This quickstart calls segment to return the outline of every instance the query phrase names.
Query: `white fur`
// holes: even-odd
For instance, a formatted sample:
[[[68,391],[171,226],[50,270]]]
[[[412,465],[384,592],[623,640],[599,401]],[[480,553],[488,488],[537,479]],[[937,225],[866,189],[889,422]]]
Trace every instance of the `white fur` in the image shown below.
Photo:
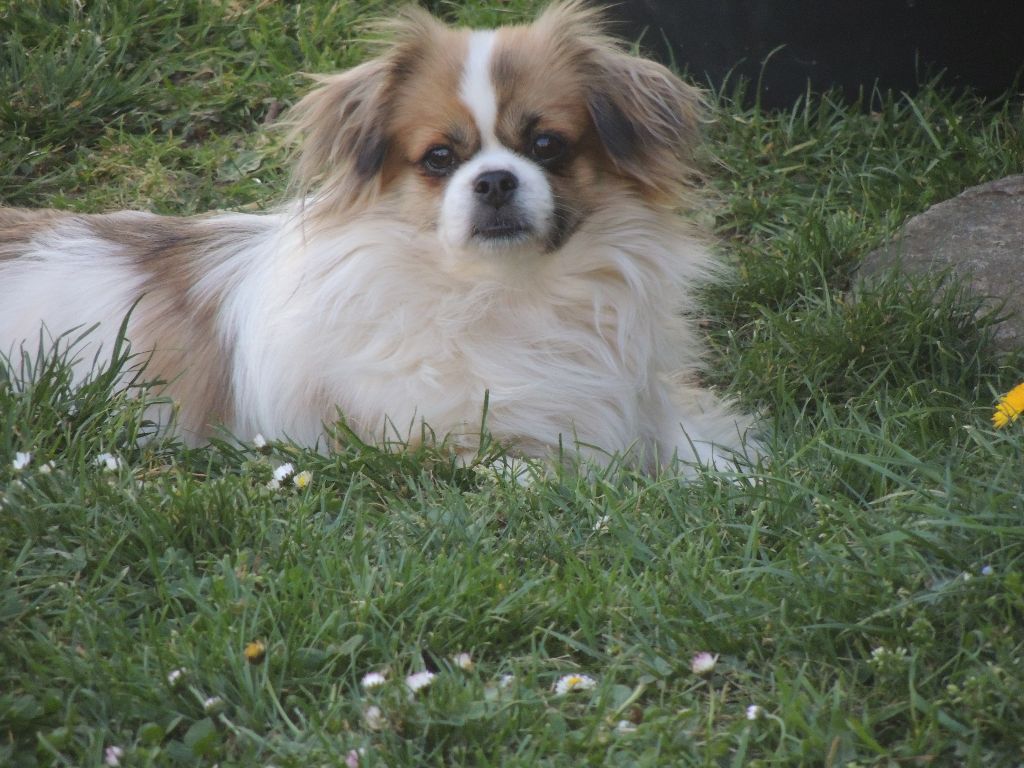
[[[633,448],[646,463],[678,456],[708,464],[741,442],[741,426],[718,404],[674,403],[669,372],[696,363],[684,356],[697,345],[675,313],[682,283],[697,279],[710,258],[701,245],[688,238],[670,214],[654,212],[638,201],[621,200],[611,209],[589,219],[558,254],[519,271],[498,263],[491,274],[445,269],[433,239],[414,229],[397,226],[384,210],[304,244],[294,230],[284,233],[280,247],[297,257],[285,268],[269,249],[255,263],[225,309],[229,324],[240,329],[236,363],[237,410],[250,419],[235,426],[245,435],[260,431],[312,444],[321,433],[319,418],[330,418],[336,404],[360,432],[375,439],[417,437],[422,422],[469,451],[477,445],[485,393],[490,392],[486,426],[497,438],[517,442],[527,454],[547,454],[561,437],[570,452],[578,442],[584,456],[599,457]]]
[[[137,296],[143,278],[129,270],[127,262],[110,244],[98,240],[78,219],[65,219],[36,238],[23,257],[8,261],[0,260],[0,352],[10,359],[23,344],[30,353],[37,349],[41,333],[44,347],[48,348],[64,334],[60,347],[66,349],[70,342],[94,325],[99,324],[75,349],[74,370],[79,379],[92,368],[96,358],[111,350],[124,316]]]
[[[491,30],[473,31],[470,36],[468,54],[464,66],[459,91],[460,98],[469,109],[480,131],[483,147],[488,148],[500,145],[495,134],[498,108],[497,97],[492,81],[490,72],[492,55],[496,39],[496,32]]]

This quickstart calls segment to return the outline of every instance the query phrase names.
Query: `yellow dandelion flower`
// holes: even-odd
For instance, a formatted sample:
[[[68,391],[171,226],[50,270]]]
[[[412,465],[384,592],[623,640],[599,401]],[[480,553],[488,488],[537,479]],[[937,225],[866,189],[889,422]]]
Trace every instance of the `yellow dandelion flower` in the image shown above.
[[[999,400],[992,418],[993,423],[996,428],[1001,428],[1014,421],[1024,412],[1024,383],[1017,386]]]
[[[247,661],[251,664],[260,664],[264,659],[266,655],[266,646],[260,639],[247,643],[244,649],[244,655]]]

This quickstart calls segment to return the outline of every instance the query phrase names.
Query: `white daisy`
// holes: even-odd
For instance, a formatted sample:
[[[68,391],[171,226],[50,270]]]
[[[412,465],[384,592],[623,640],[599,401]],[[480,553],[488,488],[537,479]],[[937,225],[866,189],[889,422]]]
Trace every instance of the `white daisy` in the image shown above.
[[[218,696],[213,696],[205,699],[202,704],[204,712],[207,714],[212,714],[220,711],[223,707],[224,702],[222,698]]]
[[[759,719],[763,714],[763,708],[755,703],[747,707],[746,712],[746,719],[752,721]]]
[[[120,766],[120,759],[124,757],[124,750],[119,746],[108,746],[104,752],[104,763],[108,766]]]
[[[424,671],[409,675],[405,682],[410,691],[415,693],[421,689],[430,685],[433,681],[435,677],[435,673],[428,671]]]
[[[32,459],[32,454],[29,452],[16,452],[12,464],[13,470],[20,471],[26,468],[30,463]]]
[[[619,734],[630,734],[637,731],[637,725],[626,719],[618,721],[615,727],[615,732]]]
[[[293,482],[296,488],[301,489],[305,489],[310,483],[312,478],[312,474],[309,470],[305,470],[295,475],[293,479]]]
[[[555,693],[560,696],[571,692],[591,690],[596,687],[597,683],[595,679],[587,675],[579,674],[570,674],[562,677],[555,683]]]
[[[372,705],[364,711],[364,720],[368,728],[375,731],[383,729],[386,725],[386,719],[383,714],[381,708],[375,705]]]
[[[261,433],[257,433],[253,439],[253,444],[256,449],[261,450],[267,447],[267,442],[265,438]]]
[[[459,668],[465,671],[471,671],[475,665],[470,654],[463,652],[456,654],[453,658],[453,663]]]
[[[51,474],[56,467],[55,463],[53,460],[46,462],[40,466],[38,471],[42,474]]]
[[[718,654],[712,654],[708,652],[701,652],[694,655],[691,661],[691,669],[694,674],[701,675],[705,675],[711,673],[715,668],[719,657]]]
[[[107,471],[112,472],[117,471],[120,466],[120,462],[119,458],[108,452],[104,452],[95,458],[94,463]]]
[[[362,687],[368,690],[383,685],[386,681],[386,676],[378,672],[370,672],[363,676],[361,683]]]
[[[476,464],[471,467],[474,474],[484,481],[495,485],[501,477],[492,465],[482,464]]]
[[[294,466],[290,463],[285,463],[279,466],[274,470],[273,477],[276,480],[280,483],[284,482],[295,474]]]
[[[170,671],[167,676],[167,684],[173,688],[177,686],[182,681],[186,674],[186,670],[183,668],[177,668]]]

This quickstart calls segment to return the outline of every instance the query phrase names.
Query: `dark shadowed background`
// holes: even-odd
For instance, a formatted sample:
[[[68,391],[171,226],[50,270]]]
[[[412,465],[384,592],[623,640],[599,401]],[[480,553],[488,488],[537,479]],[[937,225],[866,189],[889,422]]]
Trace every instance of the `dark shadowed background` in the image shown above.
[[[984,97],[1002,94],[1015,83],[1024,62],[1024,2],[1020,0],[722,0],[622,0],[610,11],[621,23],[617,31],[632,40],[641,38],[644,49],[690,73],[693,78],[718,87],[741,76],[760,84],[761,105],[786,108],[810,86],[815,92],[838,87],[849,101],[856,99],[862,88],[868,95],[876,83],[883,90],[914,92],[919,84],[942,72],[942,85],[969,87]],[[753,102],[757,88],[747,88],[746,101]]]

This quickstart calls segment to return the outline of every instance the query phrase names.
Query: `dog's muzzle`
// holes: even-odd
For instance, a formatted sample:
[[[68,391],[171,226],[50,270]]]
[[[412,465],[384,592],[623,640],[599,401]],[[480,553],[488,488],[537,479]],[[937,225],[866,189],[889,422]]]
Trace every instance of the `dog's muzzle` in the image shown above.
[[[474,209],[472,220],[472,238],[496,244],[503,241],[513,242],[528,238],[533,232],[533,228],[520,205],[517,194],[519,180],[515,174],[508,170],[490,170],[480,174],[474,179],[473,186]]]

